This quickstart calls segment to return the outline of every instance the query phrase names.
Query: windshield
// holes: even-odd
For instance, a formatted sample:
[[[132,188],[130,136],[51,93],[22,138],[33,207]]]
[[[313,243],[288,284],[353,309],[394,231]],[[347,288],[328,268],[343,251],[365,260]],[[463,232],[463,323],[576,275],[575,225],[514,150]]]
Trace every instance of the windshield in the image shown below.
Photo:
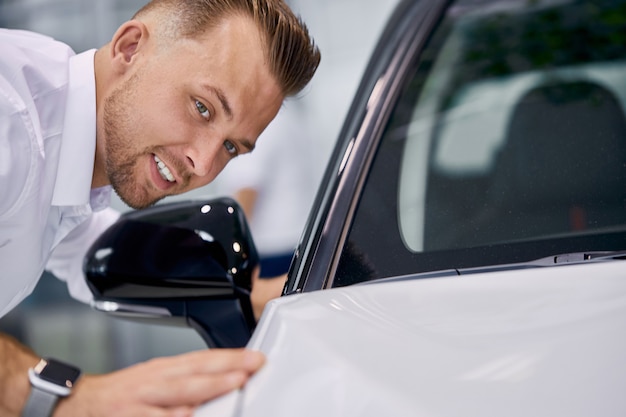
[[[518,262],[571,251],[624,249],[626,222],[626,1],[458,1],[451,6],[426,47],[417,58],[386,129],[362,195],[335,278],[336,286],[382,277],[434,270]],[[365,271],[354,274],[355,258]]]

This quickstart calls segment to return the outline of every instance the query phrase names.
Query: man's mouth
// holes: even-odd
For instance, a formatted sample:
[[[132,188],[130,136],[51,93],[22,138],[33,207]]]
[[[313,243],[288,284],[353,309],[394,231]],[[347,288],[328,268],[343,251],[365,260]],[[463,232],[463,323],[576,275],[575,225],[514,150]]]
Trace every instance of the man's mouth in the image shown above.
[[[158,156],[154,155],[154,159],[156,163],[157,167],[159,173],[163,179],[169,182],[175,182],[175,179],[168,167],[165,164]]]

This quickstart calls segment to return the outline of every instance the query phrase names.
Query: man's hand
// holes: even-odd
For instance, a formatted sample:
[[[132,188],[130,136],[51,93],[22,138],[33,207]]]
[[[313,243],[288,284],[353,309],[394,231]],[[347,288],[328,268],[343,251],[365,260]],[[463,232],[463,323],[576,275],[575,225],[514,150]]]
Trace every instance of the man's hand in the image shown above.
[[[263,365],[265,359],[261,353],[243,349],[212,349],[175,356],[154,359],[105,375],[82,375],[70,397],[59,401],[53,417],[135,417],[181,417],[191,416],[196,407],[229,391],[242,387],[249,377]]]

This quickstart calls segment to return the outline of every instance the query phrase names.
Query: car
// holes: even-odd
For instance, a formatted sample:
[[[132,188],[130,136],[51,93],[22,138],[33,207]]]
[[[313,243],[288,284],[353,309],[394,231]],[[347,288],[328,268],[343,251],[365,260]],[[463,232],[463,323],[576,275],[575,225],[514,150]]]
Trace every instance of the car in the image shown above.
[[[233,201],[186,202],[190,215],[154,216],[154,211],[180,213],[181,207],[162,206],[135,214],[134,220],[190,230],[206,243],[217,242],[225,253],[247,241],[248,261],[222,258],[207,286],[227,291],[199,294],[178,290],[190,284],[183,276],[152,280],[149,274],[117,275],[116,294],[94,284],[94,276],[109,277],[109,264],[132,249],[117,250],[114,242],[96,243],[85,268],[100,309],[156,321],[174,317],[199,328],[209,347],[247,346],[266,353],[267,365],[242,388],[200,407],[195,416],[477,416],[626,416],[626,262],[626,0],[412,0],[399,3],[379,41],[344,124],[294,256],[281,297],[268,303],[258,323],[251,316],[248,297],[254,260],[254,244],[240,215],[237,221],[243,233],[236,238],[214,238],[210,218],[201,229],[185,220],[214,203],[235,214],[240,211]],[[205,312],[188,317],[186,303],[206,305]],[[155,286],[159,296],[147,296]],[[233,270],[246,272],[236,279]]]

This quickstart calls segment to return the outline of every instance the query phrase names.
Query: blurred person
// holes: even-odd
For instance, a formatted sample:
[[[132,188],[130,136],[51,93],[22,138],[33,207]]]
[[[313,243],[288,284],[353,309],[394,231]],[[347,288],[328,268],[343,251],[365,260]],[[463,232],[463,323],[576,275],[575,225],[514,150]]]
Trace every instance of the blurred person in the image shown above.
[[[277,116],[260,137],[264,145],[253,153],[236,160],[225,169],[219,179],[220,191],[231,195],[239,202],[247,217],[260,257],[260,278],[276,277],[287,272],[298,240],[302,232],[316,189],[316,170],[311,139],[304,114],[299,102],[288,101],[280,110]]]
[[[240,204],[246,215],[260,258],[260,279],[254,279],[254,286],[257,290],[252,298],[255,315],[258,319],[267,301],[279,296],[282,290],[291,261],[310,209],[316,188],[316,170],[310,130],[306,124],[305,110],[299,102],[289,101],[283,105],[276,117],[268,126],[261,136],[263,146],[254,152],[235,161],[226,168],[219,179],[219,189],[223,193],[232,195]]]
[[[112,188],[128,206],[141,210],[170,195],[179,194],[210,183],[232,158],[255,149],[257,138],[277,113],[284,99],[297,93],[310,81],[319,63],[319,52],[300,19],[280,0],[152,0],[119,28],[108,45],[76,55],[69,47],[46,36],[24,31],[0,29],[0,193],[0,316],[6,314],[32,291],[45,268],[67,282],[71,296],[85,302],[92,298],[82,276],[82,258],[91,242],[119,216],[108,205]],[[78,370],[61,363],[40,360],[37,354],[8,336],[0,335],[0,416],[188,416],[200,404],[243,385],[249,376],[258,370],[265,360],[260,353],[241,349],[213,349],[148,361],[105,375],[84,375],[75,380]],[[67,376],[68,386],[54,379]]]

